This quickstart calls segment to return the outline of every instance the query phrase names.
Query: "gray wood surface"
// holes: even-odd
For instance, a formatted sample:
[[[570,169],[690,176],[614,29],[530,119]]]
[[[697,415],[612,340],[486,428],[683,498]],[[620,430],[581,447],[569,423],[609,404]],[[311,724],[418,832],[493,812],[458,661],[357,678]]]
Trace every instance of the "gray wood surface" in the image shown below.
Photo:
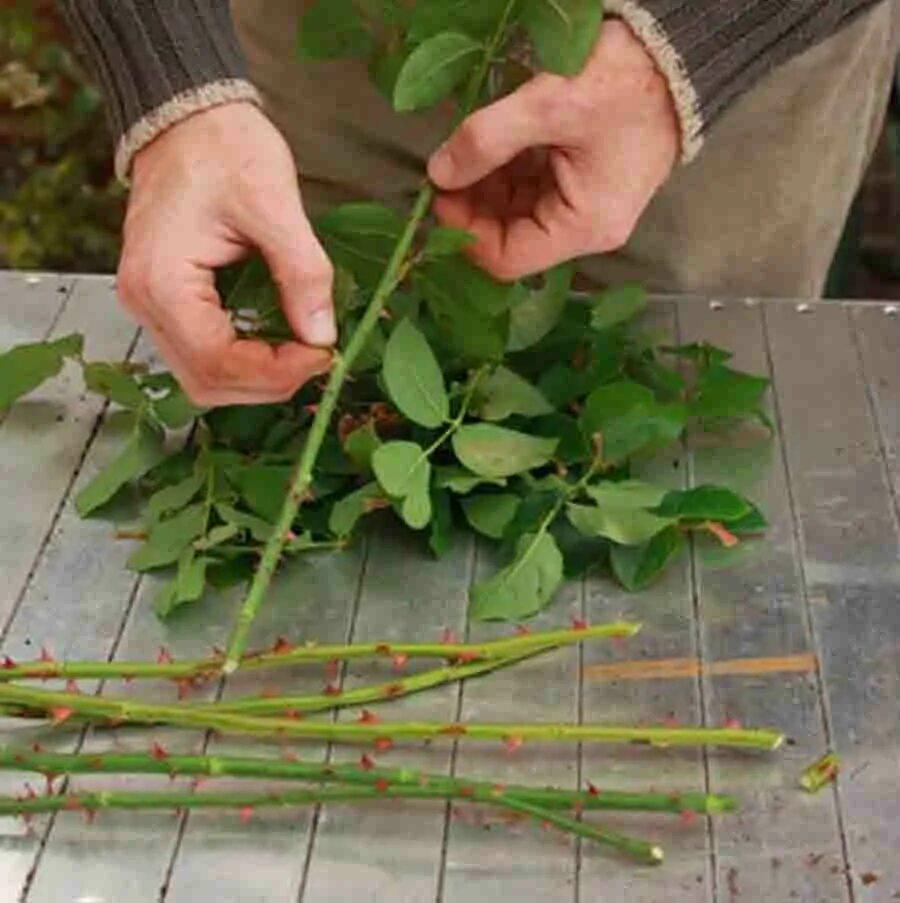
[[[751,496],[773,523],[766,537],[729,552],[702,538],[651,592],[630,596],[596,577],[567,588],[536,626],[563,626],[573,617],[641,619],[645,632],[626,644],[589,644],[475,682],[391,704],[391,717],[545,720],[770,725],[785,729],[792,743],[774,757],[716,752],[527,745],[513,755],[501,747],[409,744],[378,755],[379,761],[496,779],[618,788],[702,789],[739,795],[741,812],[711,821],[648,816],[606,817],[605,824],[656,838],[668,851],[663,868],[638,868],[532,825],[506,825],[475,810],[433,804],[312,810],[257,816],[249,826],[226,816],[103,815],[88,829],[76,814],[37,820],[28,831],[15,819],[0,820],[0,899],[32,903],[180,901],[391,901],[533,900],[538,901],[773,901],[886,901],[900,899],[900,506],[900,320],[887,305],[724,302],[680,298],[656,303],[652,323],[680,341],[707,339],[736,350],[736,365],[774,377],[769,413],[779,428],[774,439],[755,426],[715,441],[702,434],[648,466],[648,475],[675,487],[721,480]],[[109,520],[79,520],[70,498],[117,451],[122,429],[96,398],[83,394],[76,368],[13,408],[0,422],[0,651],[15,657],[35,657],[44,645],[58,657],[153,657],[163,644],[177,657],[203,654],[225,638],[237,597],[218,598],[164,627],[151,609],[157,582],[125,570],[130,544],[115,541]],[[255,629],[257,643],[280,635],[326,641],[439,637],[446,628],[476,639],[499,631],[466,622],[467,587],[491,564],[489,552],[462,538],[440,563],[423,558],[420,544],[391,530],[378,530],[352,552],[298,562],[283,574]],[[107,279],[0,274],[0,347],[82,330],[90,359],[147,358]],[[249,744],[156,732],[70,738],[58,748],[148,748],[151,736],[178,750],[247,750]],[[796,784],[803,767],[832,747],[845,761],[838,784],[813,797]],[[305,668],[279,680],[302,692],[322,687],[325,671]],[[205,692],[229,694],[269,689],[262,677],[246,675]],[[370,682],[382,669],[357,664],[338,677],[348,686]],[[675,677],[633,672],[634,664],[665,659],[680,669]],[[303,753],[342,761],[360,751],[312,746]],[[132,684],[130,693],[171,699],[173,688]],[[761,659],[752,674],[722,674],[734,660]],[[21,790],[24,776],[0,773],[0,793]],[[31,733],[3,729],[3,743],[25,742]],[[115,512],[125,524],[135,514],[126,499]],[[121,779],[121,786],[151,786],[147,779]]]

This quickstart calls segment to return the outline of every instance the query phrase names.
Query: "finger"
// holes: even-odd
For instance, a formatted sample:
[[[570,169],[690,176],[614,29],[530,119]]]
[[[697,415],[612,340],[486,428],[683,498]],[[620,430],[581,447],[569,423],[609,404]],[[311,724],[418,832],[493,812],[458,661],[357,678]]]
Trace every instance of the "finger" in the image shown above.
[[[430,179],[443,191],[452,191],[472,186],[492,172],[508,163],[528,148],[552,144],[554,139],[552,118],[547,116],[551,80],[534,80],[507,97],[469,116],[443,146],[436,151],[429,161],[428,172]]]
[[[323,348],[333,346],[338,339],[332,297],[334,273],[333,266],[319,242],[303,210],[299,195],[291,192],[278,196],[267,192],[251,210],[241,212],[237,227],[262,253],[279,288],[282,308],[294,333],[306,344]]]

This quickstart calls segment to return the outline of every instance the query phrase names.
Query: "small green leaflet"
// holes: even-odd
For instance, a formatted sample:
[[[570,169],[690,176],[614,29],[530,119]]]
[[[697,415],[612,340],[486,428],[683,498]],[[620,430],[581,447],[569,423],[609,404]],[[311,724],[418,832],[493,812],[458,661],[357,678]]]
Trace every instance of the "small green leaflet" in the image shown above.
[[[502,539],[508,526],[513,522],[522,499],[515,494],[490,494],[468,497],[462,501],[462,507],[467,520],[472,528],[477,532],[492,539]]]
[[[454,522],[450,493],[446,491],[437,490],[432,492],[432,503],[433,513],[430,530],[429,541],[429,547],[436,558],[441,558],[449,552],[452,545]]]
[[[373,38],[365,28],[353,0],[317,0],[303,15],[300,22],[297,46],[299,58],[310,60],[325,60],[366,57],[372,52],[374,45]]]
[[[256,516],[240,511],[226,503],[217,503],[215,507],[216,513],[228,525],[240,531],[247,531],[254,540],[261,543],[268,541],[273,532],[274,528],[270,523]]]
[[[127,444],[114,461],[98,474],[77,495],[74,502],[76,510],[81,517],[87,516],[113,498],[125,485],[142,476],[165,459],[166,455],[163,443],[164,437],[160,429],[144,421],[139,421]]]
[[[507,349],[511,352],[518,352],[533,347],[552,331],[561,319],[567,303],[574,273],[574,269],[569,263],[555,268],[548,272],[543,286],[528,293],[511,309],[510,331]]]
[[[513,415],[518,415],[531,418],[553,413],[554,409],[539,389],[510,369],[500,365],[478,384],[473,412],[483,420],[492,421],[502,421]]]
[[[331,511],[329,523],[329,529],[339,538],[350,536],[356,528],[359,521],[370,512],[384,506],[385,501],[383,489],[375,482],[366,485],[336,502]]]
[[[641,286],[634,284],[624,284],[603,293],[594,300],[591,321],[592,328],[598,331],[608,329],[633,319],[645,309],[647,304],[647,296],[645,291]]]
[[[759,407],[770,384],[768,379],[739,372],[718,363],[710,366],[699,378],[690,407],[691,415],[703,418],[739,417],[755,412]]]
[[[161,568],[175,563],[186,549],[206,531],[208,512],[205,504],[195,504],[153,527],[145,544],[131,555],[127,563],[129,569],[140,572]]]
[[[556,413],[536,419],[528,426],[531,434],[558,439],[559,443],[554,458],[560,462],[566,464],[582,463],[590,461],[593,456],[592,449],[577,420],[561,413]]]
[[[146,399],[140,385],[127,365],[104,363],[90,363],[83,366],[83,377],[87,388],[94,393],[101,395],[126,408],[133,409],[141,407]]]
[[[652,391],[637,383],[628,381],[618,381],[595,389],[586,399],[581,417],[582,427],[587,435],[593,435],[606,429],[609,424],[637,409],[654,405],[655,397]]]
[[[587,537],[604,537],[622,545],[634,546],[645,543],[674,522],[672,518],[661,518],[638,508],[604,506],[596,507],[571,504],[567,507],[567,516],[574,527]]]
[[[55,341],[20,345],[0,355],[0,411],[8,407],[20,398],[37,388],[47,380],[59,374],[66,359],[80,356],[83,349],[83,338],[76,333]]]
[[[497,281],[463,257],[452,257],[435,259],[424,262],[416,274],[419,285],[428,300],[438,302],[440,306],[450,306],[486,317],[496,317],[508,312],[518,293],[515,285],[505,284]]]
[[[396,328],[388,341],[384,356],[383,375],[390,396],[400,411],[412,421],[427,428],[437,429],[449,418],[449,400],[441,368],[425,337],[409,320],[404,320]]]
[[[330,210],[315,220],[315,229],[331,259],[339,266],[349,271],[362,288],[373,289],[377,284],[405,227],[403,219],[393,210],[383,205],[369,202],[360,202],[342,205]]]
[[[728,522],[727,529],[733,534],[738,536],[755,535],[761,534],[765,532],[769,525],[767,520],[756,506],[751,506],[751,511],[743,517],[736,520]]]
[[[186,479],[176,484],[164,488],[156,492],[148,501],[145,509],[144,522],[147,527],[151,527],[166,516],[187,506],[198,494],[206,482],[206,475],[202,473],[196,473]]]
[[[684,520],[713,521],[727,524],[732,521],[739,520],[751,514],[754,509],[750,502],[730,490],[714,486],[703,485],[687,491],[673,491],[668,494],[654,511],[658,516],[676,518]]]
[[[620,508],[643,509],[652,509],[660,505],[669,493],[667,489],[637,480],[627,480],[617,482],[605,481],[587,486],[585,491],[597,505]]]
[[[622,585],[628,590],[634,592],[646,589],[661,575],[672,560],[685,546],[684,536],[677,527],[672,526],[653,537],[647,544],[632,547],[615,545],[611,548],[610,558],[613,572]]]
[[[549,603],[563,582],[563,558],[554,538],[547,532],[537,534],[526,534],[519,539],[513,562],[489,579],[478,584],[473,588],[471,616],[478,621],[517,621],[532,617]]]
[[[251,510],[268,522],[274,523],[280,514],[288,492],[293,468],[288,466],[274,466],[258,464],[250,467],[236,468],[228,472],[228,478],[236,487]]]
[[[199,600],[202,596],[205,588],[207,570],[213,559],[202,556],[195,556],[193,550],[187,549],[179,559],[176,577],[164,586],[157,596],[154,605],[159,618],[165,619],[175,610],[185,604]]]
[[[434,485],[439,489],[447,489],[458,495],[465,495],[482,485],[490,485],[504,487],[508,484],[506,478],[492,478],[480,476],[460,467],[452,466],[434,468],[435,476]]]
[[[400,513],[406,523],[414,529],[423,529],[429,522],[432,514],[430,492],[431,464],[423,449],[415,443],[403,441],[385,443],[377,450],[372,459],[373,469],[380,485],[390,497],[401,500]]]
[[[368,473],[371,469],[371,459],[375,452],[381,444],[374,422],[369,421],[363,426],[358,428],[349,434],[344,443],[344,451],[361,473]]]
[[[603,19],[603,0],[524,0],[522,11],[522,20],[534,44],[541,63],[546,70],[562,75],[570,76],[578,74],[585,66],[597,42]]]
[[[459,253],[466,247],[475,241],[475,236],[468,231],[447,227],[435,227],[429,233],[422,254],[424,259],[436,259],[440,257],[453,256]]]
[[[208,551],[233,539],[239,536],[241,532],[240,528],[232,523],[216,526],[208,532],[206,536],[195,541],[194,548],[198,551]]]
[[[452,442],[455,453],[462,464],[471,471],[481,476],[498,478],[511,476],[543,466],[551,461],[559,440],[537,437],[489,424],[470,424],[464,426],[454,434]]]
[[[482,45],[463,33],[448,31],[431,37],[419,45],[406,60],[398,76],[394,89],[394,109],[399,112],[411,112],[433,106],[448,97],[459,84],[470,74],[483,52]]]
[[[618,463],[635,454],[656,451],[679,440],[689,419],[686,405],[676,404],[661,404],[654,402],[654,404],[637,408],[610,423],[603,433],[602,454],[608,463]]]

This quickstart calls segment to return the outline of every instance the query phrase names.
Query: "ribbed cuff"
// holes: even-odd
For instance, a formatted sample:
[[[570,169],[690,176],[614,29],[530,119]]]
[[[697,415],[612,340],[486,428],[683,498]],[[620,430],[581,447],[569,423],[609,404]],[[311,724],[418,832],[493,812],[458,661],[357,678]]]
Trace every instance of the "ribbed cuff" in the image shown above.
[[[116,172],[121,180],[126,180],[134,154],[161,132],[187,116],[218,104],[240,100],[260,103],[259,96],[248,80],[244,60],[232,25],[228,0],[62,0],[62,5],[87,62],[105,95],[109,120],[116,146]]]
[[[669,83],[680,126],[682,142],[682,162],[689,162],[698,154],[709,128],[737,99],[778,66],[830,36],[880,0],[760,0],[740,0],[736,3],[718,0],[606,0],[606,11],[623,19],[639,37]]]

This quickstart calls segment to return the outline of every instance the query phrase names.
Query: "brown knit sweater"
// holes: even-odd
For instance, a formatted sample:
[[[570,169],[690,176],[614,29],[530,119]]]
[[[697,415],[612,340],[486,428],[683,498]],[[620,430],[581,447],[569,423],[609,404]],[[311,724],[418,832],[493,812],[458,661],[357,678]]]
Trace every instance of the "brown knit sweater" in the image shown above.
[[[161,131],[194,112],[231,100],[260,101],[249,80],[231,21],[228,0],[60,0],[90,64],[104,90],[117,147],[117,172],[126,179],[133,155]],[[709,128],[734,100],[776,66],[834,33],[860,12],[875,5],[880,0],[606,0],[607,11],[626,20],[644,42],[670,84],[681,124],[683,161],[692,160]]]

